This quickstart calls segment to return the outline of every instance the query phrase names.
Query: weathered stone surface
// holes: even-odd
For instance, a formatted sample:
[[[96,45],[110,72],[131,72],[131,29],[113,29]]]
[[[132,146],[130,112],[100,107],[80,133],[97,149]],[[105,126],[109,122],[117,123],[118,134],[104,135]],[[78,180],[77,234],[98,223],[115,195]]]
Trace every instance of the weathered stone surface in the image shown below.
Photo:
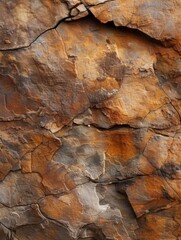
[[[139,30],[147,34],[153,38],[157,40],[166,41],[176,44],[176,49],[180,50],[181,31],[179,27],[178,27],[181,23],[180,12],[181,4],[180,0],[175,0],[171,1],[167,0],[166,1],[156,0],[151,1],[149,0],[127,0],[129,1],[121,0],[117,0],[109,1],[109,0],[102,4],[95,3],[95,5],[89,8],[96,18],[98,18],[101,22],[105,23],[111,21],[113,21],[116,26],[123,26],[128,27]],[[90,4],[90,1],[84,0],[84,2]]]
[[[20,227],[16,230],[16,235],[14,239],[19,239],[24,240],[35,239],[40,240],[45,238],[55,240],[64,239],[68,240],[72,240],[75,239],[71,237],[66,227],[53,221],[48,221],[46,220],[40,224],[32,225],[27,225]]]
[[[28,46],[41,34],[48,29],[53,28],[60,21],[68,16],[69,12],[66,6],[66,4],[59,1],[44,0],[40,1],[33,0],[33,1],[29,0],[21,1],[22,0],[10,1],[2,0],[0,3],[1,14],[0,19],[1,38],[0,41],[0,49],[19,48],[19,47]]]
[[[43,222],[44,218],[42,214],[40,212],[39,208],[37,204],[33,204],[31,205],[19,206],[11,208],[8,208],[2,205],[0,207],[1,211],[0,216],[1,221],[4,226],[11,229],[16,229],[14,228],[22,226],[27,225],[38,224],[42,222]]]
[[[148,214],[140,219],[139,221],[139,225],[142,226],[138,231],[139,240],[140,239],[151,239],[149,240],[156,239],[162,239],[160,240],[167,239],[171,239],[175,240],[180,238],[180,223],[181,219],[180,212],[180,204],[169,209],[155,213]]]
[[[137,240],[179,240],[181,236],[180,224],[181,180],[181,131],[180,127],[181,103],[180,78],[181,74],[180,43],[181,38],[180,25],[181,1],[177,0],[167,1],[133,0],[70,0],[4,1],[0,2],[1,15],[0,20],[0,240],[85,240]]]
[[[0,232],[2,240],[10,239],[12,235],[11,236],[11,231],[1,224],[0,227]]]
[[[44,191],[43,187],[41,183],[41,179],[37,173],[33,173],[23,174],[19,171],[14,173],[9,173],[6,177],[3,182],[0,183],[0,192],[1,190],[0,202],[6,206],[10,207],[14,206],[30,204],[35,203],[42,197],[44,196]]]

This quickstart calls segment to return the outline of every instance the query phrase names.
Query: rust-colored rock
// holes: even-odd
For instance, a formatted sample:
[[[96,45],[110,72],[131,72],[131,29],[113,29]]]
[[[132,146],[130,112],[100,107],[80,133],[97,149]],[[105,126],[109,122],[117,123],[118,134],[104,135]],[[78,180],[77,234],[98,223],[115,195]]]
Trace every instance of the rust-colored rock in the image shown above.
[[[2,0],[0,3],[1,14],[0,19],[1,36],[0,43],[0,49],[4,50],[9,48],[14,49],[22,47],[31,45],[31,43],[35,41],[39,35],[46,31],[56,26],[60,21],[68,16],[69,12],[66,6],[66,4],[60,1],[53,1],[49,0],[35,1],[28,0],[24,1],[19,0],[11,1]]]
[[[103,4],[99,4],[100,1],[96,1],[94,6],[88,5],[93,1],[85,0],[84,1],[88,6],[90,10],[101,22],[106,23],[112,20],[116,26],[122,26],[131,28],[136,29],[143,32],[147,34],[151,37],[155,39],[163,42],[167,42],[170,44],[174,44],[176,49],[180,51],[181,31],[179,27],[181,23],[180,12],[181,4],[180,0],[171,0],[173,1],[165,0],[166,1],[158,0],[152,0],[154,1],[146,0],[112,0],[104,1]]]
[[[139,0],[68,0],[4,1],[0,2],[1,15],[0,20],[0,240],[106,240],[179,240],[181,236],[181,218],[180,213],[181,191],[181,130],[180,126],[181,104],[180,78],[181,74],[180,45],[181,37],[180,26],[181,0],[163,1]]]

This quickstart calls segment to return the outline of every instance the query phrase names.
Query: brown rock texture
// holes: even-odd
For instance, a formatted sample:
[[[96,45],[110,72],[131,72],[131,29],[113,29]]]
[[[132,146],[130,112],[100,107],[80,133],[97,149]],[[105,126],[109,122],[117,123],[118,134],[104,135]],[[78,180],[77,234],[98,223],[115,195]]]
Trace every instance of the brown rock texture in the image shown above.
[[[0,155],[0,240],[152,240],[181,240],[181,126],[180,122],[181,112],[181,0],[23,0],[0,0]]]

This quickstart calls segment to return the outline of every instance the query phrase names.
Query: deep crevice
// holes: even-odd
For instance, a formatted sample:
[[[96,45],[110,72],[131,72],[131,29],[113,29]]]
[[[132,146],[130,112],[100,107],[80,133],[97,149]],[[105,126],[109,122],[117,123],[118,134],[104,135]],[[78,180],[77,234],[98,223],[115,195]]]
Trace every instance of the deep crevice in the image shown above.
[[[168,41],[162,41],[154,38],[138,29],[125,26],[116,26],[113,21],[112,21],[105,23],[100,22],[93,14],[89,8],[88,5],[82,2],[87,10],[89,14],[88,16],[82,18],[84,18],[90,18],[92,21],[92,19],[102,25],[105,25],[113,29],[118,29],[122,32],[129,33],[131,33],[137,36],[146,41],[151,42],[152,46],[154,44],[163,47],[168,48],[172,47],[173,49],[173,44],[169,44]],[[47,32],[55,29],[63,22],[64,22],[68,19],[70,22],[74,21],[82,21],[79,19],[70,21],[71,17],[70,13],[69,11],[69,15],[66,17],[58,21],[54,26],[47,29],[40,33],[30,44],[23,46],[16,47],[14,48],[0,49],[0,51],[5,52],[21,50],[29,48],[34,43],[43,35]],[[111,1],[107,1],[105,2],[109,2]],[[105,3],[100,3],[103,4]],[[112,1],[114,0],[110,0]]]

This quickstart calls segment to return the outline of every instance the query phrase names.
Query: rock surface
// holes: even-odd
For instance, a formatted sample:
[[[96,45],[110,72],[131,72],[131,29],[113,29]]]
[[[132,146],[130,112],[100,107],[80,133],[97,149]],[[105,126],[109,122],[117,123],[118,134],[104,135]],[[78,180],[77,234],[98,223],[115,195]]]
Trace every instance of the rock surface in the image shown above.
[[[181,130],[180,126],[181,106],[181,0],[168,1],[134,0],[67,0],[9,1],[1,0],[0,5],[1,12],[0,21],[0,239],[5,240],[106,240],[181,240]]]

